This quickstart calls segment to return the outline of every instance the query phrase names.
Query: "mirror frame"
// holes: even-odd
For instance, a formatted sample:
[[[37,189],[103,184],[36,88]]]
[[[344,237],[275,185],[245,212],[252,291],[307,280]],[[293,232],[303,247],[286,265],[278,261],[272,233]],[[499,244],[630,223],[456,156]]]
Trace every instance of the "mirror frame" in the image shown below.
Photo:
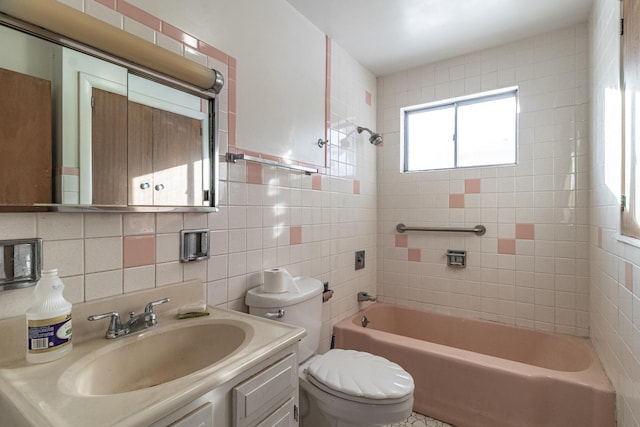
[[[219,123],[219,103],[217,97],[221,90],[225,80],[219,71],[212,69],[215,82],[211,89],[203,89],[192,84],[167,75],[160,72],[132,62],[49,30],[10,16],[0,10],[0,25],[4,26],[41,39],[125,68],[129,73],[182,91],[199,97],[209,103],[209,175],[210,183],[209,206],[139,206],[131,205],[121,206],[77,205],[53,203],[49,204],[34,204],[34,207],[43,207],[53,212],[217,212],[219,204],[219,137],[218,133]],[[21,212],[21,206],[5,205],[3,212],[12,212],[11,208],[16,207],[15,212]],[[178,55],[168,52],[177,58],[186,59]],[[134,35],[124,33],[131,37],[137,39]]]

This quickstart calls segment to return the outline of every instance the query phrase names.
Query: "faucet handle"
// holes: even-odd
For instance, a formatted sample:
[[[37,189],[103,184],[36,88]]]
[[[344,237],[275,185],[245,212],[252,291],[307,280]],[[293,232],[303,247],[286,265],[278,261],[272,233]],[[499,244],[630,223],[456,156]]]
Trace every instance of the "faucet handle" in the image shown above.
[[[153,313],[153,307],[162,304],[169,302],[170,302],[170,298],[164,298],[159,300],[150,302],[146,305],[145,309],[145,313]]]
[[[115,312],[108,313],[88,316],[87,320],[92,321],[110,318],[110,323],[106,333],[106,338],[114,338],[126,332],[121,323],[119,313]]]

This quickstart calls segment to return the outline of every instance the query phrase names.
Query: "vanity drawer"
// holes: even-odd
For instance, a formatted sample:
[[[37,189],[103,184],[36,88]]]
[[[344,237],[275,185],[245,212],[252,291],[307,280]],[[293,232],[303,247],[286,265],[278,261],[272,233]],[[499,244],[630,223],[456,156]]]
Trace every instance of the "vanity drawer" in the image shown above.
[[[297,425],[294,417],[295,405],[295,401],[293,397],[290,397],[285,403],[255,427],[292,427]]]
[[[233,389],[234,412],[235,426],[248,426],[266,415],[289,398],[296,396],[298,383],[297,366],[297,359],[295,354],[291,354]]]

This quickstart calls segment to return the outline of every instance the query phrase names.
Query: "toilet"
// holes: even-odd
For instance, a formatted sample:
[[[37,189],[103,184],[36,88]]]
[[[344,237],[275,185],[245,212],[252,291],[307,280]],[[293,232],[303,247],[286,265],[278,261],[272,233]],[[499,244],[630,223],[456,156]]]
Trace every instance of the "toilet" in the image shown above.
[[[249,290],[244,298],[250,314],[270,318],[305,328],[307,335],[299,342],[300,426],[305,427],[368,427],[397,423],[409,417],[412,411],[414,385],[412,377],[398,365],[382,357],[359,351],[333,349],[321,355],[317,354],[322,322],[322,299],[323,285],[319,280],[311,278],[294,278],[295,286],[282,293],[266,293],[262,286]]]

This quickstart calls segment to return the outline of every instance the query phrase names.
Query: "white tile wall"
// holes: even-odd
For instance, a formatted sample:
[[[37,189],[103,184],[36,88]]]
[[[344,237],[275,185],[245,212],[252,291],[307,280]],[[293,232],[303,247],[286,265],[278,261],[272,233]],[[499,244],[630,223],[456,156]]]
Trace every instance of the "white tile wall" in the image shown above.
[[[383,77],[378,79],[378,127],[384,134],[385,141],[378,159],[379,235],[378,292],[388,301],[464,316],[470,316],[578,335],[588,335],[588,275],[588,200],[587,113],[588,29],[586,23],[495,48],[481,51]],[[515,85],[519,87],[520,112],[519,161],[517,166],[490,167],[406,174],[400,172],[401,108]],[[418,226],[470,227],[482,223],[488,228],[485,236],[408,232],[408,247],[396,247],[395,225],[399,223]],[[446,268],[446,249],[465,249],[468,254],[468,267],[462,271]],[[523,239],[516,235],[516,224],[534,224],[535,240]],[[465,193],[465,180],[479,180],[482,188],[479,194]],[[464,194],[464,208],[450,208],[450,194]],[[498,243],[506,239],[516,250],[502,250]],[[411,252],[420,254],[419,261],[409,261]]]
[[[615,237],[618,230],[621,162],[620,158],[621,148],[621,121],[619,71],[619,36],[620,2],[595,0],[590,22],[591,38],[590,42],[591,56],[590,66],[592,91],[591,96],[591,127],[592,143],[590,176],[591,180],[590,261],[591,280],[590,293],[590,311],[591,339],[594,343],[607,372],[617,391],[617,426],[628,427],[640,427],[640,289],[637,284],[640,277],[640,249],[637,243],[632,245],[618,241]],[[631,291],[625,287],[628,262],[633,276]]]
[[[263,167],[263,184],[246,183],[246,165],[220,163],[220,212],[209,214],[179,213],[145,214],[46,213],[36,214],[0,214],[0,239],[40,237],[44,240],[44,268],[57,267],[66,286],[65,295],[74,303],[200,278],[207,284],[208,303],[245,311],[243,292],[261,282],[261,270],[278,266],[287,268],[295,275],[313,276],[329,282],[336,295],[325,305],[322,348],[329,349],[332,324],[358,310],[356,294],[360,289],[375,293],[376,249],[376,149],[362,137],[354,135],[356,124],[374,128],[376,109],[376,80],[339,46],[332,42],[331,128],[328,134],[340,136],[347,141],[334,140],[331,146],[339,149],[338,166],[322,179],[322,189],[313,190],[311,177],[278,169]],[[212,230],[211,240],[212,254],[210,261],[192,264],[178,263],[179,231],[184,228],[208,228]],[[152,265],[123,269],[123,236],[155,233],[157,257]],[[151,40],[152,34],[114,11],[92,0],[64,0],[66,4]],[[23,314],[28,306],[32,288],[0,293],[0,319]],[[156,32],[156,43],[198,61],[203,59],[174,40]],[[226,150],[227,132],[227,89],[220,96],[221,151]],[[367,268],[354,272],[354,251],[361,249],[367,252]],[[290,226],[301,226],[303,243],[290,245]],[[205,59],[225,74],[228,66],[212,58]],[[365,90],[371,94],[372,105],[365,105]],[[354,180],[360,181],[360,194],[354,194]],[[158,17],[171,22],[172,17]]]

